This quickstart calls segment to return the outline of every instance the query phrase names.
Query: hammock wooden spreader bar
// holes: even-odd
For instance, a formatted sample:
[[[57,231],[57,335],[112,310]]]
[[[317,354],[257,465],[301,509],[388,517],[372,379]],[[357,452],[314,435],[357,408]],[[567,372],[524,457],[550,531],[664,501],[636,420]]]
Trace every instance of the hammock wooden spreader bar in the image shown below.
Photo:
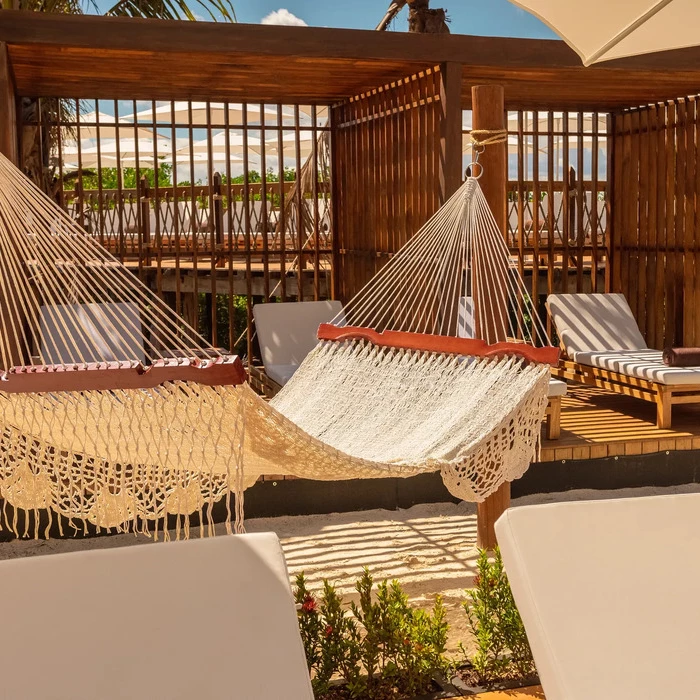
[[[247,374],[238,356],[229,356],[203,362],[196,360],[174,360],[168,363],[160,361],[145,367],[139,363],[121,362],[67,366],[63,365],[35,365],[14,367],[0,377],[0,392],[11,393],[36,392],[85,391],[105,391],[125,389],[144,389],[153,388],[168,382],[187,381],[206,386],[237,386],[247,381]]]
[[[557,366],[561,350],[552,346],[534,347],[525,343],[505,342],[490,344],[483,340],[401,331],[389,331],[377,332],[370,328],[355,326],[338,326],[331,324],[320,324],[317,339],[330,341],[365,340],[377,346],[391,348],[415,350],[432,353],[491,358],[509,356],[518,356],[528,361]]]

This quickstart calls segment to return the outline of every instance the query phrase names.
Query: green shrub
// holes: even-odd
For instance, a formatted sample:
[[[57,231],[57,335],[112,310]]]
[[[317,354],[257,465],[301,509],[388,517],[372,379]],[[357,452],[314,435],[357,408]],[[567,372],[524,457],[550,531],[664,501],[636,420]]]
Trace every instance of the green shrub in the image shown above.
[[[330,690],[332,678],[344,679],[350,697],[372,699],[397,694],[404,697],[427,692],[430,688],[434,671],[449,672],[453,666],[445,654],[448,628],[444,607],[440,598],[436,599],[431,613],[411,606],[398,581],[379,583],[375,594],[372,577],[366,568],[356,585],[360,602],[351,604],[348,609],[332,584],[324,580],[322,595],[318,597],[308,590],[303,573],[296,578],[295,599],[299,607],[299,624],[315,694],[320,698]]]
[[[481,682],[487,683],[494,680],[509,677],[525,678],[534,675],[536,671],[525,629],[514,601],[499,549],[495,548],[494,559],[490,560],[486,551],[481,551],[478,560],[478,574],[475,581],[475,587],[467,592],[469,599],[464,605],[477,646],[476,654],[469,659]]]

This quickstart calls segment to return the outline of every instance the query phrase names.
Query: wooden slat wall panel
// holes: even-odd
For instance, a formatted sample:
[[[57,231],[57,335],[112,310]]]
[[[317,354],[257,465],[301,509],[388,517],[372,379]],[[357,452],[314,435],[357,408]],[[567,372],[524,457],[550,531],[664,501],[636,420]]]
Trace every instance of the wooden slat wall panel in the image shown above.
[[[357,96],[333,107],[334,179],[339,196],[335,204],[337,259],[337,296],[346,303],[425,222],[438,209],[441,198],[441,135],[444,116],[442,109],[442,76],[440,68],[436,67]]]
[[[236,350],[253,361],[255,352],[252,306],[262,302],[325,299],[332,295],[333,247],[328,108],[317,105],[168,102],[147,101],[147,108],[135,101],[66,99],[62,111],[37,110],[37,118],[28,118],[23,127],[54,138],[56,197],[85,232],[114,255],[214,345]]]
[[[547,295],[553,293],[588,293],[605,291],[607,266],[609,261],[606,231],[609,225],[610,185],[608,159],[610,153],[606,113],[553,111],[508,110],[508,166],[507,229],[504,233],[515,265],[523,278],[540,316],[552,338],[554,330],[544,308]],[[464,130],[464,149],[467,154],[468,132]]]
[[[698,197],[700,190],[699,112],[697,98],[689,97],[624,111],[615,115],[613,127],[615,199],[612,244],[615,263],[612,276],[612,290],[625,293],[649,347],[660,348],[670,345],[700,346],[700,340],[700,247]]]

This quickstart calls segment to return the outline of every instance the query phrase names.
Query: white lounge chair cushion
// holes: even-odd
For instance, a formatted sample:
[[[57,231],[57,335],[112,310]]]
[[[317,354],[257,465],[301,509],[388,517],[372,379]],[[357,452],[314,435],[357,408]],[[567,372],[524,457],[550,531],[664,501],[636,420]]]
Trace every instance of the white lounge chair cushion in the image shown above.
[[[342,310],[342,304],[338,301],[320,301],[316,302],[295,302],[258,304],[254,306],[253,311],[263,362],[266,369],[270,366],[298,366],[318,343],[317,334],[319,325],[333,320]]]
[[[572,358],[575,362],[622,374],[671,386],[678,385],[700,385],[700,368],[689,368],[669,367],[663,363],[662,352],[657,350],[647,349],[646,350],[607,352],[575,352]]]
[[[550,294],[547,300],[548,308],[560,339],[568,356],[573,360],[577,352],[591,352],[607,350],[635,350],[646,349],[647,345],[638,327],[637,323],[623,294]]]
[[[567,394],[567,386],[566,382],[552,378],[551,377],[549,382],[548,397],[550,398],[564,396]]]
[[[207,700],[234,699],[279,700],[283,698],[313,699],[284,557],[276,535],[267,533],[134,546],[11,560],[0,562],[0,613],[3,623],[0,650],[2,661],[2,697],[29,700],[125,700],[167,698],[171,700]]]
[[[265,372],[269,378],[281,386],[284,386],[290,379],[299,366],[298,364],[284,365],[274,365],[270,364],[265,366]]]
[[[130,302],[117,302],[113,303],[95,303],[68,305],[42,306],[40,310],[40,330],[41,352],[50,364],[63,364],[72,362],[79,356],[87,362],[96,362],[101,360],[120,361],[131,360],[145,363],[145,354],[141,339],[142,335],[140,311],[137,304]],[[99,356],[94,356],[91,350],[94,346],[100,349]],[[64,342],[63,338],[71,338],[70,342]]]
[[[698,698],[697,643],[700,626],[700,557],[700,494],[553,504],[509,509],[496,523],[496,532],[514,596],[524,622],[547,700],[636,700],[656,698]]]

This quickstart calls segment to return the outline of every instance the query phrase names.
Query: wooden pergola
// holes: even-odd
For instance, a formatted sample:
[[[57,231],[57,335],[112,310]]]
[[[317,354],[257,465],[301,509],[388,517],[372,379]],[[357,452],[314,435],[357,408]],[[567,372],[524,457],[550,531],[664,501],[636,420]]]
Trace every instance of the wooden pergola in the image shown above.
[[[700,92],[700,48],[619,60],[586,68],[564,42],[451,35],[436,36],[333,29],[175,22],[1,11],[0,16],[0,150],[16,162],[21,148],[19,106],[21,97],[52,97],[119,100],[192,100],[325,105],[330,107],[333,246],[333,296],[342,300],[350,298],[458,186],[462,178],[462,110],[472,109],[475,129],[503,129],[505,110],[592,112],[609,115],[607,193],[609,208],[605,245],[605,289],[625,293],[650,347],[676,343],[700,346],[700,110],[695,96]],[[484,153],[487,176],[483,189],[504,229],[506,216],[505,148],[503,144]],[[497,497],[485,505],[489,524],[503,504]]]

